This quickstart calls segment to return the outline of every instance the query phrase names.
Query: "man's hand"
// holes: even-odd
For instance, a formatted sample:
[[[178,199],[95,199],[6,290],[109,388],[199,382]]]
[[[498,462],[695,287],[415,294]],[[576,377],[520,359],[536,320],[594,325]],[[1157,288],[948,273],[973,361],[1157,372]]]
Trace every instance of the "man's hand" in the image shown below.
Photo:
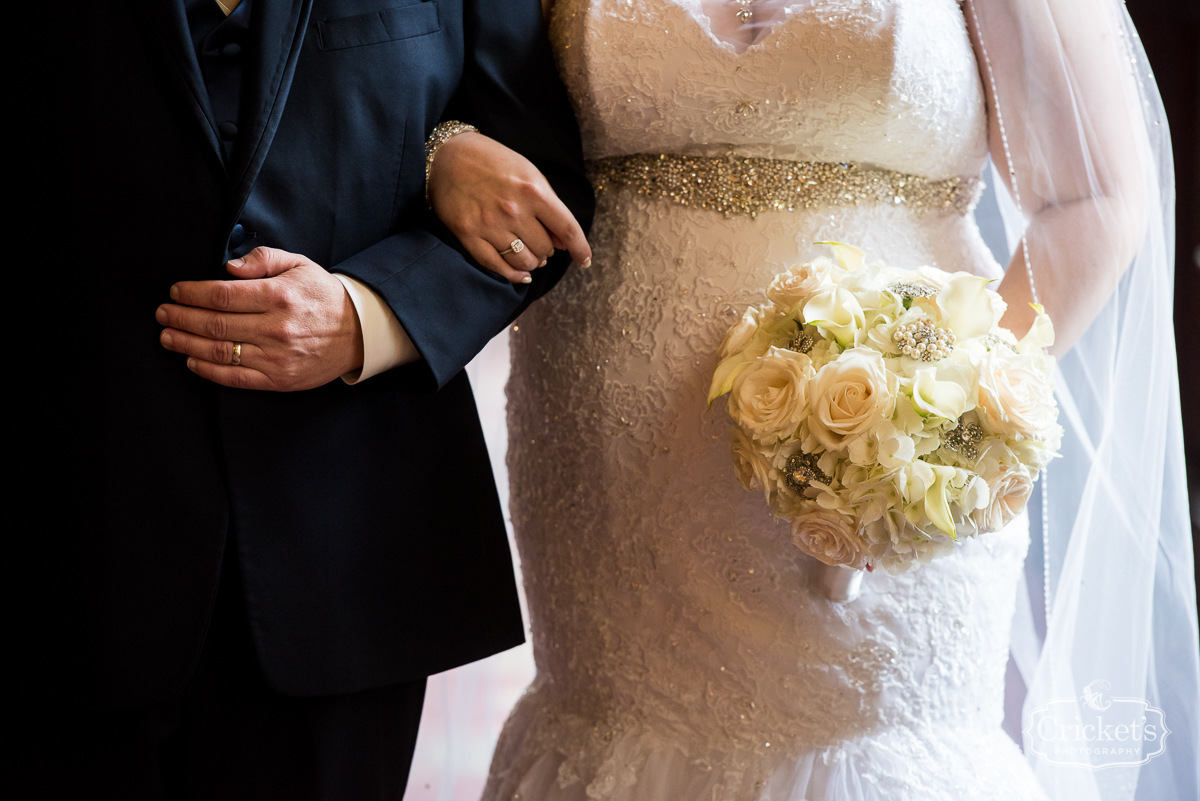
[[[226,267],[234,277],[251,280],[179,282],[170,288],[172,301],[157,308],[156,319],[166,327],[160,338],[164,348],[188,355],[187,367],[205,379],[235,388],[283,391],[303,390],[321,386],[363,365],[362,333],[357,313],[340,280],[304,256],[261,246],[242,259],[231,260]],[[240,343],[240,364],[233,365],[235,343]]]
[[[443,144],[436,154],[429,175],[428,196],[434,212],[480,264],[514,283],[531,283],[531,271],[543,265],[556,249],[569,251],[576,264],[590,266],[591,251],[581,227],[537,168],[520,154],[481,134],[468,132],[456,135]],[[520,253],[509,251],[512,242],[519,238],[525,249]]]

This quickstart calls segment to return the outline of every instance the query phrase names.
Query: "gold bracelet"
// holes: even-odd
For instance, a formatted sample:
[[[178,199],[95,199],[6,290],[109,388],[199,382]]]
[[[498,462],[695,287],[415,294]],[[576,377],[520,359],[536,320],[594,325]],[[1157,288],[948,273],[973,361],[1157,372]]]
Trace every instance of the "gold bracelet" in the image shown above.
[[[427,204],[429,206],[429,179],[434,158],[439,149],[450,139],[459,134],[467,132],[479,132],[475,126],[455,120],[448,120],[440,123],[434,128],[425,144],[425,192]]]

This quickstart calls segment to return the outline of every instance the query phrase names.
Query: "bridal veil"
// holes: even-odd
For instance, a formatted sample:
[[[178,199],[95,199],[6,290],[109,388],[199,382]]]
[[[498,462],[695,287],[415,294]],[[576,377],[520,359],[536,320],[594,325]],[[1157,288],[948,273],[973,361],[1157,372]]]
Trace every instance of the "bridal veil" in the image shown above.
[[[1022,718],[1025,750],[1049,796],[1057,801],[1143,799],[1188,801],[1200,797],[1200,652],[1172,319],[1174,181],[1166,118],[1147,59],[1123,5],[1115,0],[968,0],[963,9],[975,36],[992,114],[992,153],[1009,193],[1005,221],[1015,253],[1003,289],[1007,300],[1039,300],[1054,319],[1060,355],[1057,392],[1065,435],[1061,455],[1048,469],[1041,499],[1042,543],[1031,548],[1030,565],[1014,625],[1012,653],[1027,690]],[[1157,725],[1160,709],[1163,740],[1133,742],[1130,733],[1085,725],[1103,721],[1113,705],[1135,705]]]

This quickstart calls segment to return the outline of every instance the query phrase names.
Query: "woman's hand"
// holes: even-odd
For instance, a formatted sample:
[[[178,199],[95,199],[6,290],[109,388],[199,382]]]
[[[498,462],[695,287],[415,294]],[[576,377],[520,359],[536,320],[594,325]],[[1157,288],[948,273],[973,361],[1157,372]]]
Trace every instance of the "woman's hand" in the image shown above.
[[[515,283],[530,283],[532,270],[544,265],[555,249],[567,250],[576,264],[590,267],[591,251],[581,227],[534,165],[518,153],[479,133],[467,132],[452,137],[437,150],[429,175],[428,194],[433,211],[480,264]],[[508,250],[517,238],[525,245],[521,253]]]

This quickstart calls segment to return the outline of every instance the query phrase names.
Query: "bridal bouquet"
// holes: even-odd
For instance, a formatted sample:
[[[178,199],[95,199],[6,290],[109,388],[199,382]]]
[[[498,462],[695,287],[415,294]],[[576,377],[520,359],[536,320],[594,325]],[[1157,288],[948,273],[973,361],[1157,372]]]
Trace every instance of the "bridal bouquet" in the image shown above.
[[[798,265],[775,277],[767,290],[768,304],[750,308],[724,338],[708,401],[727,394],[736,474],[745,488],[761,487],[774,514],[790,521],[795,545],[826,564],[902,573],[950,553],[957,541],[1003,527],[1024,508],[1038,472],[1055,456],[1061,437],[1052,385],[1053,358],[1043,350],[1054,341],[1050,320],[1038,305],[1036,323],[1020,342],[997,323],[1007,306],[985,278],[926,267],[915,270],[891,269],[880,263],[865,264],[862,250],[839,243],[830,244],[836,256]]]

